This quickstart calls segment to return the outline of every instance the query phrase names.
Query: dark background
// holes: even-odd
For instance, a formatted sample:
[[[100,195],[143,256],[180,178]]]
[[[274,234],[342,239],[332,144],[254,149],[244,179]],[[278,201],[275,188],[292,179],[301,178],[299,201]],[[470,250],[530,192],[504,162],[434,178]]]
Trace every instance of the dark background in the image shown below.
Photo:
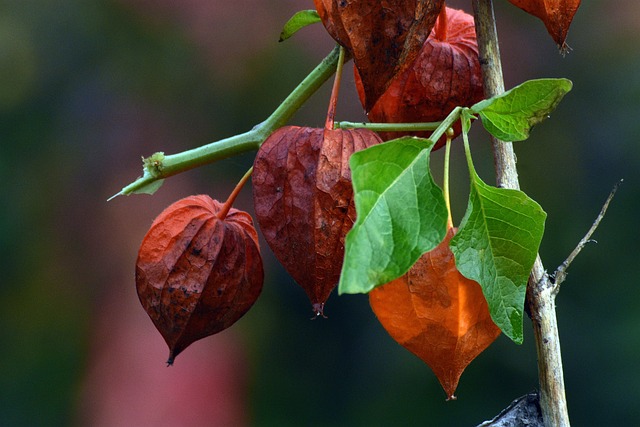
[[[469,367],[462,376],[455,402],[448,402],[429,368],[389,338],[370,311],[366,296],[332,296],[326,309],[329,320],[308,321],[311,314],[305,295],[288,277],[263,244],[267,278],[263,293],[253,309],[231,329],[195,344],[178,358],[173,368],[164,367],[168,350],[137,301],[132,274],[138,245],[154,217],[170,203],[189,194],[206,193],[223,200],[252,162],[252,152],[171,178],[155,196],[120,197],[108,203],[106,199],[140,174],[140,157],[159,151],[174,153],[247,130],[265,118],[334,45],[320,25],[305,29],[288,42],[276,43],[282,25],[296,10],[312,8],[312,1],[276,0],[65,0],[0,1],[0,267],[0,424],[10,426],[51,425],[157,426],[242,425],[403,425],[470,426],[492,417],[517,397],[537,388],[536,354],[529,324],[525,324],[525,343],[518,347],[502,336]],[[573,51],[563,58],[539,21],[503,1],[495,1],[507,88],[537,77],[568,77],[575,86],[549,120],[535,129],[530,140],[516,145],[521,186],[549,212],[541,253],[547,270],[555,269],[589,228],[613,184],[625,180],[595,237],[599,244],[589,245],[572,266],[557,301],[570,417],[576,426],[639,425],[640,290],[639,277],[640,131],[640,7],[634,2],[583,2],[567,39]],[[453,209],[458,223],[465,209],[468,183],[460,143],[453,156]],[[494,179],[487,135],[475,125],[472,143],[479,174],[489,183]],[[326,86],[292,120],[297,124],[322,126],[329,90]],[[338,114],[339,119],[362,120],[349,64]],[[236,206],[252,211],[250,191],[245,190]],[[435,154],[434,174],[439,177],[442,153]],[[472,10],[469,1],[452,1],[448,4]]]

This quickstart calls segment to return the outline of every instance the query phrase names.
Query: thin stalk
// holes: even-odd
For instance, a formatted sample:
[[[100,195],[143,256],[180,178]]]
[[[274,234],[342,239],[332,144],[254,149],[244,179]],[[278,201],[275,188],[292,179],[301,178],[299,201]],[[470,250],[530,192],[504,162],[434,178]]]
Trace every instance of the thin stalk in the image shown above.
[[[344,47],[340,47],[340,51],[331,94],[325,124],[325,130],[333,130],[336,112],[337,105],[341,83],[343,66],[345,57],[345,51]]]
[[[447,135],[445,147],[444,165],[443,178],[443,190],[446,208],[448,213],[447,224],[447,229],[453,228],[453,222],[451,209],[450,196],[450,188],[449,184],[450,172],[450,162],[451,140],[451,133],[447,131]]]
[[[470,173],[475,173],[475,170],[471,154],[470,145],[468,137],[468,131],[467,131],[470,127],[470,117],[465,115],[462,119],[462,129],[463,129],[462,133],[465,156],[468,166]]]
[[[463,107],[455,107],[443,121],[439,122],[411,123],[375,123],[353,122],[343,121],[334,123],[334,128],[339,129],[365,128],[375,131],[418,131],[431,130],[433,131],[429,138],[433,141],[438,141],[441,136],[447,132],[460,117]]]
[[[440,126],[441,122],[408,123],[375,123],[361,122],[339,121],[334,123],[334,129],[346,129],[365,128],[377,132],[402,131],[402,132],[425,131],[432,131],[436,129]]]
[[[224,220],[236,199],[238,195],[248,180],[251,176],[253,171],[253,166],[248,169],[248,170],[243,176],[238,183],[232,192],[223,206],[221,210],[217,215],[220,220]]]
[[[566,427],[570,426],[566,401],[560,345],[555,307],[555,298],[554,287],[544,269],[541,259],[537,256],[528,282],[526,303],[532,322],[537,351],[540,392],[540,403],[544,422],[546,427]],[[473,0],[473,4],[480,59],[483,74],[485,95],[488,98],[504,92],[504,84],[494,12],[492,0]],[[516,165],[516,159],[512,144],[492,138],[497,186],[505,188],[520,189]]]
[[[446,4],[443,3],[439,15],[435,24],[434,29],[435,38],[439,41],[443,42],[447,40],[448,36],[448,32],[447,11]]]
[[[273,131],[287,123],[290,119],[301,107],[334,73],[336,69],[341,49],[337,46],[287,97],[266,120],[247,132],[240,134],[176,154],[168,155],[161,153],[156,153],[148,158],[144,159],[143,176],[126,186],[112,198],[116,196],[148,191],[149,187],[163,179],[191,169],[252,150],[256,150]]]

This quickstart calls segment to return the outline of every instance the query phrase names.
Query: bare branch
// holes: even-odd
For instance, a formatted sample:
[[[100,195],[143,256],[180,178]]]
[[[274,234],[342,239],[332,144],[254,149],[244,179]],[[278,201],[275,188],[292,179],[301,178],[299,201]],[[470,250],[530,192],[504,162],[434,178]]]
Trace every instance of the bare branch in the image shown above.
[[[570,426],[565,393],[563,369],[555,308],[555,300],[542,261],[537,255],[528,283],[526,304],[530,313],[538,357],[538,367],[540,386],[540,405],[545,427],[566,427]],[[492,0],[473,0],[473,4],[480,59],[482,67],[485,96],[494,96],[505,91],[500,60],[499,47]],[[519,184],[516,166],[516,158],[512,145],[492,138],[497,187],[519,189]]]
[[[591,239],[592,236],[598,227],[606,212],[618,188],[623,181],[622,179],[614,185],[614,186],[602,207],[598,215],[590,228],[583,238],[580,241],[564,262],[556,269],[552,276],[554,283],[554,288],[553,293],[556,294],[559,292],[560,284],[565,280],[567,275],[566,271],[572,262],[587,244],[592,242],[597,243],[596,241]]]

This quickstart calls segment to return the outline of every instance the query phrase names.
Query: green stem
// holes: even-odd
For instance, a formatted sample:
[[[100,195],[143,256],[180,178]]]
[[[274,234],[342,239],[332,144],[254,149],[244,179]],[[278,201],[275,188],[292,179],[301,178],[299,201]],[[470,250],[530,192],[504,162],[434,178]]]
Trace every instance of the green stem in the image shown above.
[[[458,106],[453,109],[449,114],[432,133],[429,138],[430,139],[437,142],[443,134],[444,134],[453,126],[455,122],[459,120],[463,109],[463,107]]]
[[[334,128],[339,129],[344,129],[363,128],[378,132],[398,131],[401,132],[426,131],[433,131],[429,139],[436,141],[460,118],[462,107],[455,107],[443,121],[439,122],[409,123],[372,123],[356,122],[342,121],[334,123]]]
[[[267,137],[275,130],[285,125],[288,121],[315,92],[334,74],[338,63],[340,48],[336,47],[289,95],[265,121],[257,125],[250,131],[214,142],[203,146],[172,155],[157,153],[144,160],[143,176],[125,187],[110,199],[119,195],[126,195],[139,192],[154,192],[148,188],[162,179],[194,168],[249,151],[258,149]]]
[[[179,153],[165,156],[163,161],[158,167],[160,178],[165,178],[191,169],[245,152],[257,149],[267,135],[263,135],[254,128],[253,130],[227,138],[196,148]]]
[[[471,153],[468,136],[468,130],[471,124],[471,118],[466,114],[462,114],[462,132],[464,149],[470,175],[475,175],[475,169],[471,155]]]
[[[317,90],[335,73],[339,58],[340,52],[340,46],[336,46],[330,53],[290,94],[270,116],[263,123],[258,125],[257,128],[262,128],[266,133],[265,139],[272,132],[276,129],[285,125],[288,121]]]
[[[445,149],[444,165],[443,180],[443,190],[446,208],[448,213],[447,224],[447,228],[453,228],[453,222],[451,209],[449,181],[450,161],[451,140],[451,136],[448,132],[447,135]]]
[[[374,123],[360,122],[340,121],[334,123],[334,129],[346,129],[365,128],[376,132],[399,131],[403,132],[424,131],[433,131],[439,126],[441,122],[410,123]]]

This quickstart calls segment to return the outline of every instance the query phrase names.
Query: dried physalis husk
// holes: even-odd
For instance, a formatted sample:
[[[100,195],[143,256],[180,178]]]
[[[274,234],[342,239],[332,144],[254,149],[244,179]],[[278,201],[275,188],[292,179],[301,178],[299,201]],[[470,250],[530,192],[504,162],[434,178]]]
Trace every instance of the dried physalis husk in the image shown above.
[[[344,239],[355,219],[355,208],[348,160],[352,153],[381,142],[380,138],[374,133],[366,129],[332,130],[305,127],[287,126],[276,131],[262,144],[255,159],[252,180],[256,218],[265,239],[279,261],[293,278],[306,291],[316,316],[323,315],[324,304],[338,282],[344,253]]]
[[[432,31],[412,65],[392,80],[389,86],[368,113],[370,122],[395,123],[435,122],[443,120],[456,106],[470,106],[483,99],[483,84],[473,17],[463,11],[445,7],[442,11]],[[429,137],[430,131],[412,133],[390,132],[380,133],[385,141],[405,135]],[[355,72],[356,86],[361,101],[364,107],[365,96],[358,69],[354,68]],[[444,136],[435,144],[434,149],[442,148],[446,140]],[[454,128],[455,132],[454,138],[462,131],[458,122]]]
[[[467,366],[499,336],[500,330],[492,321],[486,300],[478,283],[463,277],[456,268],[454,256],[449,247],[449,242],[456,230],[451,228],[442,243],[422,256],[407,274],[370,292],[370,304],[379,321],[394,339],[429,365],[439,380],[449,400],[455,398],[455,393],[461,374]]]
[[[194,341],[219,332],[229,327],[245,314],[258,298],[262,288],[264,276],[257,235],[250,214],[231,208],[223,219],[219,217],[223,204],[205,195],[185,197],[169,206],[156,218],[141,244],[136,264],[136,283],[139,299],[151,319],[168,344],[170,351],[168,363],[172,364],[176,356]]]
[[[417,56],[435,21],[444,4],[444,0],[314,0],[317,11],[328,33],[340,44],[345,47],[352,57],[361,74],[366,95],[365,109],[369,111],[395,76],[404,72]]]
[[[581,4],[581,0],[509,0],[509,2],[520,8],[528,13],[537,17],[543,21],[548,32],[560,48],[561,52],[565,52],[568,48],[565,42],[568,32],[570,26],[574,16]]]

